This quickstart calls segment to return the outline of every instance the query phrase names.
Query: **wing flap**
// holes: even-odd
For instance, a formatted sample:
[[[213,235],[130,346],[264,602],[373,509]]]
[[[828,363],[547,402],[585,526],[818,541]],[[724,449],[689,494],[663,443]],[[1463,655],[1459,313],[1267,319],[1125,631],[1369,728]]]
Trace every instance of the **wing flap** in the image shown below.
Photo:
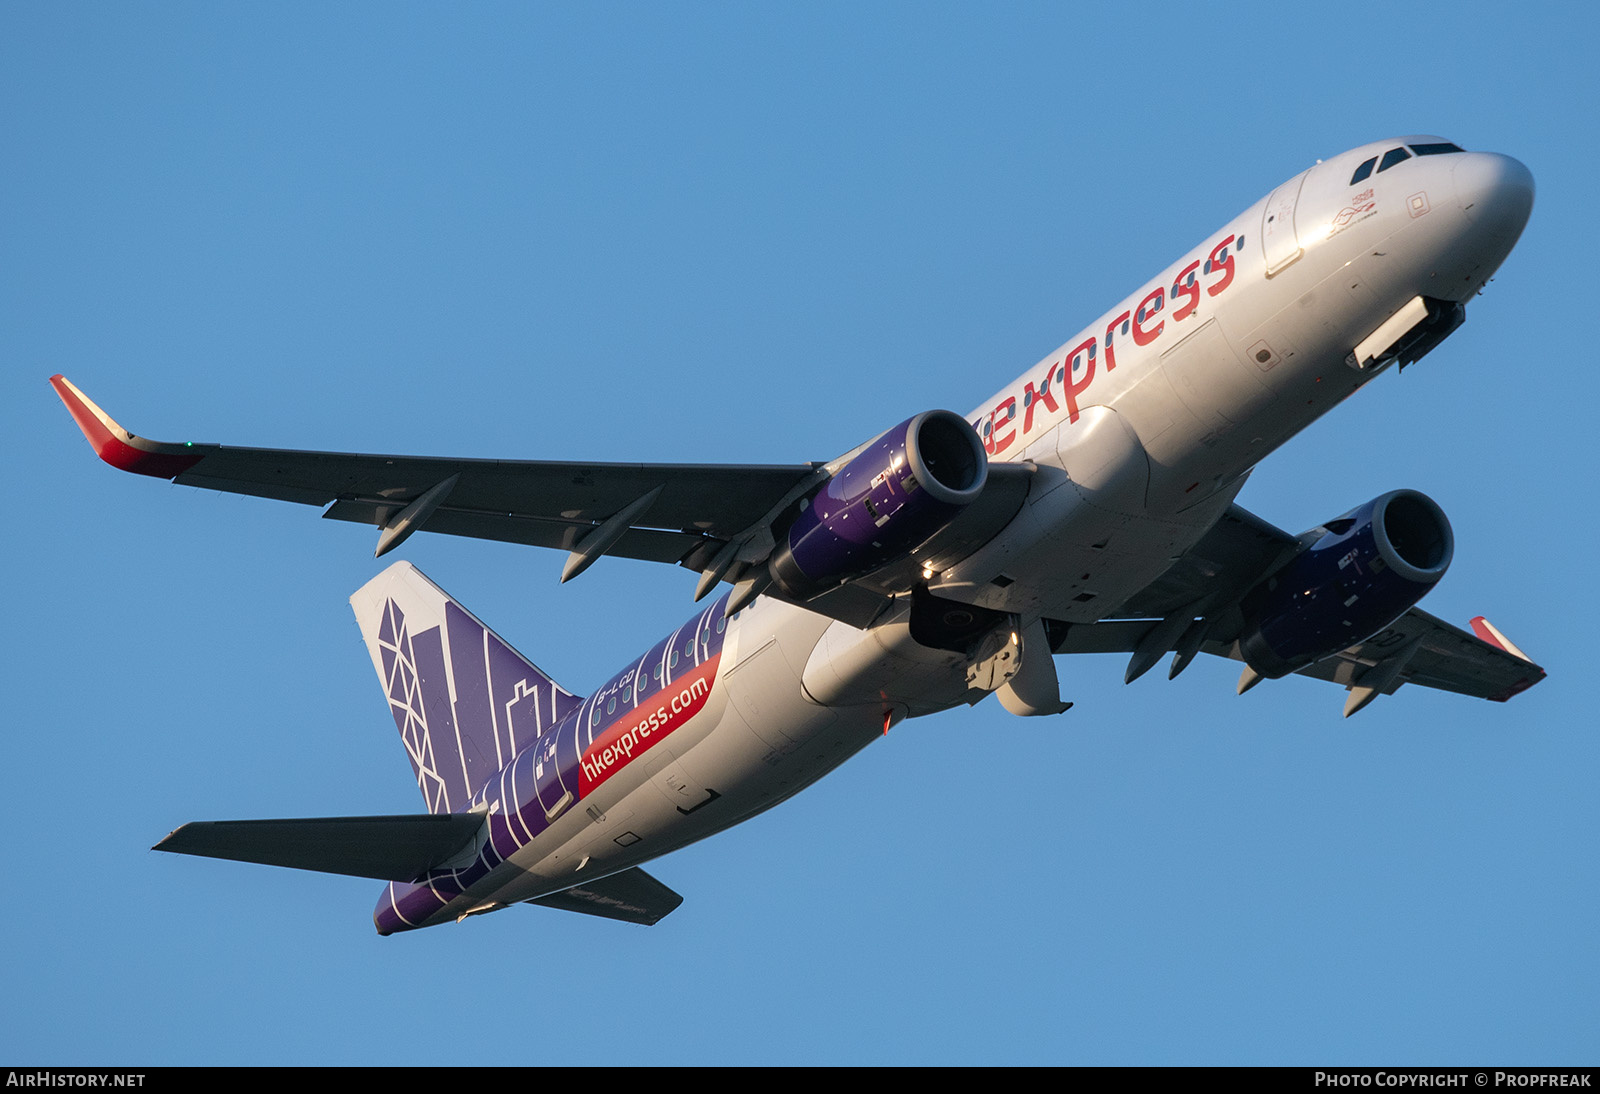
[[[435,510],[421,526],[425,531],[569,551],[595,526],[585,521],[530,516],[514,513],[471,510],[445,505]],[[606,551],[607,555],[676,564],[698,547],[717,541],[698,533],[642,528],[630,529]],[[400,508],[393,503],[364,500],[336,500],[323,514],[324,518],[380,526]]]
[[[813,472],[813,465],[658,465],[453,459],[217,447],[173,479],[177,484],[316,505],[347,501],[398,510],[453,474],[460,476],[448,500],[423,526],[432,532],[441,516],[452,511],[536,517],[589,524],[603,520],[660,485],[664,490],[639,524],[656,529],[688,529],[725,538],[743,531],[762,517],[773,502]]]
[[[153,848],[162,851],[393,881],[410,881],[459,855],[483,827],[483,818],[477,814],[409,815],[191,822],[175,830]]]

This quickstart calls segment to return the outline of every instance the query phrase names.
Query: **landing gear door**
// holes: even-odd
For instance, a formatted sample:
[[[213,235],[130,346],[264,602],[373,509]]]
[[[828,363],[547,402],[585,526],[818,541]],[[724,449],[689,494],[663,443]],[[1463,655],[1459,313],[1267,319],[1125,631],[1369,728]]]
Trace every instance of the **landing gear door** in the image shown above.
[[[1271,278],[1294,263],[1303,253],[1294,224],[1297,201],[1307,172],[1303,172],[1274,191],[1267,200],[1264,211],[1261,237],[1266,266],[1266,277]]]

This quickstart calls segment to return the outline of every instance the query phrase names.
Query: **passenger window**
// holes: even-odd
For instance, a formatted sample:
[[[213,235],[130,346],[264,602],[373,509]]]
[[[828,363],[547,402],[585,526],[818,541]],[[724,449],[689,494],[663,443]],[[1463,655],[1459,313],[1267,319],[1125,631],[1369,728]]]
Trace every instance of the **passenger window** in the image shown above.
[[[1419,156],[1424,156],[1464,152],[1465,151],[1453,143],[1445,142],[1443,143],[1423,144],[1409,146],[1412,152]]]
[[[1354,185],[1364,180],[1370,176],[1377,161],[1377,157],[1373,157],[1365,161],[1356,169],[1351,178],[1350,185]]]
[[[1381,164],[1377,169],[1379,174],[1409,158],[1410,154],[1403,146],[1391,150],[1383,155]]]

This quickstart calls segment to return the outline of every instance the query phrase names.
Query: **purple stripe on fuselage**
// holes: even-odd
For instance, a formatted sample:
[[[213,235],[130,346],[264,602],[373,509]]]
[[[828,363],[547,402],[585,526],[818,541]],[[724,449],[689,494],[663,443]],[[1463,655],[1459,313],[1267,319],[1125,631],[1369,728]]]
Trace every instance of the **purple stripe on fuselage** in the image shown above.
[[[487,811],[488,839],[473,862],[458,870],[438,869],[412,883],[392,882],[373,913],[379,933],[387,934],[423,925],[455,898],[540,835],[579,801],[579,754],[620,721],[632,717],[675,679],[720,653],[727,628],[722,614],[725,595],[610,679],[586,701],[569,695],[556,708],[561,717],[519,748],[514,757],[472,796],[469,807]],[[547,713],[554,702],[542,685],[509,704],[519,744],[533,724],[533,711],[518,704],[538,702],[542,693]],[[490,638],[491,678],[499,679]],[[451,653],[459,660],[461,648],[452,632]],[[459,689],[463,678],[458,660],[456,681]],[[467,708],[457,700],[457,715]]]

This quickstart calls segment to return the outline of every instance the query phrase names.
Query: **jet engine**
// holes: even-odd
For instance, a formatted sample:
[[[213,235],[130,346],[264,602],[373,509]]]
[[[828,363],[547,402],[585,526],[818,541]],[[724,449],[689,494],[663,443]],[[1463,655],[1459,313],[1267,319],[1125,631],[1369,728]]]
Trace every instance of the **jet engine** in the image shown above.
[[[1240,605],[1246,622],[1239,641],[1240,652],[1251,668],[1266,678],[1278,678],[1367,639],[1415,605],[1444,576],[1453,556],[1453,537],[1449,523],[1438,505],[1418,491],[1398,490],[1380,496],[1300,537],[1310,543],[1291,562],[1247,594]]]
[[[865,575],[902,558],[937,533],[983,492],[989,470],[983,444],[969,423],[951,411],[925,411],[891,429],[859,451],[813,495],[780,540],[768,566],[775,583],[794,599],[806,599],[851,578]]]

